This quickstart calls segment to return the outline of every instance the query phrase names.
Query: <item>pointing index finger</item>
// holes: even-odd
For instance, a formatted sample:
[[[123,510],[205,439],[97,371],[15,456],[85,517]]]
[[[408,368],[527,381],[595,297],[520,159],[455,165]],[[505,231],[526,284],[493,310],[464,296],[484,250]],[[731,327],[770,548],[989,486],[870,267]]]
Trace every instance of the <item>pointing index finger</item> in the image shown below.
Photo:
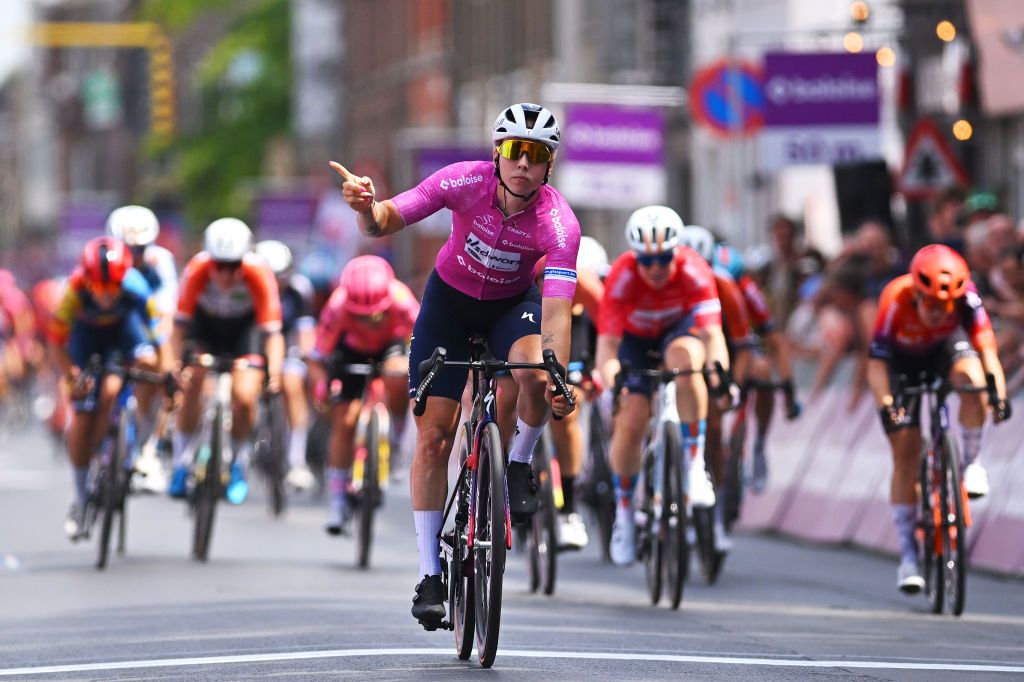
[[[343,166],[339,163],[334,161],[329,161],[329,166],[345,179],[343,180],[356,182],[359,179],[355,176]]]

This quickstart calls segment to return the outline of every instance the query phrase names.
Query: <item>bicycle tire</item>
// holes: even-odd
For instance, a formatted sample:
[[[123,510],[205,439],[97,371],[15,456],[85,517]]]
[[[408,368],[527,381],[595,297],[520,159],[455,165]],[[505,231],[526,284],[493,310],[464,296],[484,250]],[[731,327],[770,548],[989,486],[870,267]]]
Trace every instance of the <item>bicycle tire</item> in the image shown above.
[[[287,455],[284,439],[286,424],[281,393],[264,396],[263,407],[265,413],[261,415],[259,434],[257,438],[257,447],[263,451],[257,454],[267,486],[269,511],[276,518],[283,514],[287,501],[287,495],[285,487],[285,477],[287,469]]]
[[[472,653],[474,643],[475,623],[475,601],[473,569],[473,561],[466,556],[466,527],[468,523],[472,493],[471,476],[467,474],[459,482],[456,516],[454,531],[452,563],[449,567],[450,595],[449,602],[454,631],[457,655],[462,660],[468,660]],[[468,423],[463,428],[462,444],[460,448],[460,467],[467,459],[473,442],[473,433]]]
[[[742,475],[746,426],[745,421],[740,421],[733,429],[729,440],[728,457],[725,473],[723,520],[726,531],[731,532],[734,524],[740,517],[743,499],[743,485]]]
[[[543,437],[535,450],[533,461],[535,478],[538,484],[539,509],[533,516],[529,527],[528,540],[531,572],[536,570],[536,575],[531,574],[530,579],[531,592],[535,592],[539,589],[546,595],[550,596],[554,591],[557,574],[557,529],[555,525],[555,507],[551,474],[549,442]]]
[[[678,424],[665,422],[664,427],[665,454],[664,452],[665,482],[663,486],[663,509],[667,510],[661,524],[664,534],[665,550],[664,554],[665,574],[668,591],[669,602],[672,609],[678,609],[683,597],[683,590],[688,571],[689,550],[686,538],[687,513],[684,498],[683,473],[683,459],[686,455],[682,443],[682,439]]]
[[[503,577],[506,548],[507,493],[505,486],[504,456],[498,428],[492,421],[483,427],[478,446],[477,474],[473,512],[475,516],[473,553],[476,618],[476,638],[478,659],[482,667],[489,668],[493,663],[497,652],[500,628]]]
[[[381,444],[382,440],[380,419],[376,409],[371,409],[367,425],[366,444],[366,456],[364,461],[362,486],[359,495],[359,521],[357,531],[357,567],[364,569],[368,567],[373,537],[373,526],[380,493],[378,470]],[[383,439],[387,439],[387,434],[383,434]]]
[[[109,560],[110,542],[114,517],[117,512],[119,481],[123,467],[127,442],[127,420],[129,416],[127,409],[123,409],[118,416],[118,420],[111,447],[112,451],[109,459],[101,469],[101,475],[99,479],[100,521],[100,533],[98,541],[96,568],[103,571]]]
[[[197,484],[194,495],[194,517],[193,558],[206,563],[208,559],[213,527],[215,520],[217,503],[222,493],[221,466],[223,439],[223,406],[219,404],[215,408],[214,418],[211,425],[210,446],[210,453],[205,463],[202,481]]]
[[[959,466],[959,450],[955,441],[947,432],[942,439],[943,480],[944,488],[942,495],[945,502],[943,511],[944,569],[943,579],[946,606],[954,617],[962,615],[965,604],[966,588],[966,575],[968,570],[967,537],[964,509],[964,498],[961,485]]]
[[[646,520],[642,529],[638,529],[638,554],[643,556],[645,565],[645,577],[648,589],[648,595],[653,606],[658,604],[662,595],[663,561],[663,525],[661,515],[656,520],[653,506],[654,492],[653,482],[654,456],[648,449],[644,454],[643,483],[643,501],[640,507]],[[655,525],[657,521],[658,527],[656,532]]]
[[[600,536],[602,558],[607,563],[611,563],[610,545],[615,516],[615,507],[616,503],[608,454],[608,439],[605,426],[599,410],[595,407],[591,409],[589,449],[591,460],[591,473],[592,501]]]
[[[134,405],[130,405],[125,408],[129,415],[126,426],[122,465],[122,473],[117,491],[118,501],[118,542],[117,551],[119,556],[123,556],[126,552],[127,514],[126,515],[127,499],[130,491],[133,468],[128,466],[128,456],[136,445],[137,430],[136,421],[136,411]]]
[[[920,557],[922,564],[922,573],[925,580],[925,596],[932,613],[941,613],[944,605],[944,585],[941,557],[936,554],[936,543],[938,523],[934,492],[933,461],[930,444],[926,439],[923,446],[919,476],[921,513],[919,523],[922,530],[920,537]]]
[[[701,571],[707,585],[712,585],[716,582],[721,565],[721,557],[714,544],[714,508],[703,508],[701,509],[693,509],[693,522],[695,527],[696,543]]]

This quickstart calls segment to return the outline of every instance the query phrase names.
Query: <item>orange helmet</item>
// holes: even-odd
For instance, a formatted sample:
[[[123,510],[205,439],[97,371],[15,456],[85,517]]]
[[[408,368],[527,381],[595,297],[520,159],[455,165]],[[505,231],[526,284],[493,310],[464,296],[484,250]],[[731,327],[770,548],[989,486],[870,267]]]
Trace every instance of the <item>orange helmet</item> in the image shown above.
[[[950,301],[963,297],[970,281],[970,273],[967,263],[958,253],[949,247],[939,244],[930,244],[920,249],[913,258],[910,265],[910,270],[915,288],[922,294],[931,298],[946,301]]]

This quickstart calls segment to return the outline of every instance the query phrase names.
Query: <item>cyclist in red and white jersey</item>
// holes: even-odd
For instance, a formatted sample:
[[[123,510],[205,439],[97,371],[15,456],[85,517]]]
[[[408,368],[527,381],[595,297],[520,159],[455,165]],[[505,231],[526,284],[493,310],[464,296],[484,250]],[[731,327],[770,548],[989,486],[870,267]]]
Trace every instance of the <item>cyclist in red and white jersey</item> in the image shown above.
[[[190,260],[183,273],[172,345],[176,357],[182,359],[185,343],[199,351],[259,361],[261,353],[266,356],[267,391],[279,391],[284,354],[280,301],[276,279],[268,263],[252,251],[252,232],[245,223],[235,218],[221,218],[210,224],[204,234],[204,250]],[[263,369],[237,368],[233,371],[231,438],[232,461],[226,495],[231,503],[240,504],[249,493],[244,471],[252,448],[250,440],[256,417],[257,402],[262,390]],[[173,497],[186,497],[188,474],[187,460],[188,447],[198,423],[203,405],[200,395],[204,384],[205,369],[193,368],[186,386],[174,437],[174,469],[168,492]]]
[[[446,207],[453,211],[452,233],[439,253],[434,272],[427,283],[413,335],[410,354],[410,393],[419,383],[418,365],[438,346],[446,347],[451,358],[468,358],[470,332],[486,334],[492,355],[515,362],[541,363],[543,349],[552,348],[561,364],[568,362],[572,298],[576,282],[575,264],[580,236],[579,224],[564,198],[547,184],[559,142],[559,130],[553,114],[541,106],[522,102],[504,109],[493,124],[493,162],[460,162],[441,169],[414,188],[387,201],[377,202],[371,178],[354,176],[339,164],[331,164],[344,179],[343,195],[357,213],[361,231],[370,236],[390,235]],[[417,447],[410,476],[422,579],[414,599],[413,614],[426,628],[435,630],[445,615],[437,538],[446,494],[447,464],[456,432],[467,372],[446,367],[438,376],[422,417],[417,418]],[[507,473],[509,509],[518,519],[535,513],[538,502],[530,461],[551,409],[561,416],[572,411],[566,399],[556,396],[544,371],[514,370],[519,389],[517,433],[510,452]],[[533,280],[533,265],[547,254],[543,299]]]
[[[726,341],[722,331],[721,307],[712,269],[694,250],[678,245],[684,224],[673,209],[662,206],[649,206],[633,212],[626,226],[626,238],[631,249],[616,259],[605,283],[605,293],[598,324],[597,363],[604,385],[612,385],[623,361],[635,368],[699,369],[719,363],[726,370],[730,369]],[[632,506],[633,490],[641,464],[640,446],[650,417],[650,383],[644,378],[631,376],[623,383],[626,390],[615,418],[610,452],[614,486],[618,503],[610,550],[614,562],[626,566],[635,560],[635,529]],[[684,448],[689,458],[688,501],[696,507],[712,507],[716,497],[705,469],[704,450],[709,389],[701,373],[680,376],[675,383]],[[709,379],[716,395],[733,390],[732,385],[723,385],[716,374]]]
[[[998,400],[989,406],[983,393],[961,393],[959,417],[962,437],[961,464],[964,468],[963,484],[970,497],[984,496],[989,489],[986,472],[977,461],[988,408],[997,423],[1011,417],[1011,404],[1006,398],[1005,380],[990,320],[971,280],[968,265],[960,255],[945,245],[933,244],[921,248],[911,261],[910,272],[891,281],[881,293],[866,374],[892,448],[894,463],[890,494],[893,521],[897,532],[901,557],[897,575],[897,588],[910,595],[922,590],[925,582],[919,568],[916,537],[918,501],[917,485],[922,441],[918,414],[908,414],[894,402],[893,379],[898,374],[914,380],[923,372],[940,376],[959,386],[985,387],[987,373],[993,374]]]
[[[347,494],[354,457],[354,436],[363,401],[366,376],[341,372],[341,366],[348,364],[382,364],[385,374],[383,378],[387,404],[392,418],[391,433],[393,454],[403,429],[408,403],[405,388],[408,369],[408,341],[420,306],[411,290],[395,278],[392,268],[382,257],[367,255],[352,259],[342,272],[340,282],[321,311],[311,365],[313,383],[341,381],[341,390],[331,408],[331,426],[326,473],[329,501],[326,531],[332,535],[344,534],[349,515]]]

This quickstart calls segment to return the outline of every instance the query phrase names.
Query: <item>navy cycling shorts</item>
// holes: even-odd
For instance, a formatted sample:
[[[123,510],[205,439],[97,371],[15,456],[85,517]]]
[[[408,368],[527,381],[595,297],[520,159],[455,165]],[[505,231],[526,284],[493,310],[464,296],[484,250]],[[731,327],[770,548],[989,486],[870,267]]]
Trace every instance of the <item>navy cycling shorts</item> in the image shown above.
[[[523,294],[508,298],[492,300],[479,300],[465,294],[445,283],[434,270],[427,282],[411,340],[409,363],[409,395],[414,395],[419,383],[418,363],[428,359],[436,347],[444,347],[450,360],[461,361],[470,359],[470,334],[480,334],[486,337],[490,353],[498,360],[506,361],[512,345],[522,337],[540,333],[541,313],[541,293],[534,283]],[[460,400],[467,382],[468,371],[460,368],[444,368],[432,383],[430,395]]]
[[[662,366],[665,351],[671,342],[680,337],[693,336],[694,321],[692,316],[687,316],[664,333],[661,337],[652,339],[640,337],[624,332],[618,351],[619,363],[627,364],[634,369],[656,369]],[[626,378],[623,385],[631,393],[650,395],[653,391],[653,381],[647,377],[631,375]]]

